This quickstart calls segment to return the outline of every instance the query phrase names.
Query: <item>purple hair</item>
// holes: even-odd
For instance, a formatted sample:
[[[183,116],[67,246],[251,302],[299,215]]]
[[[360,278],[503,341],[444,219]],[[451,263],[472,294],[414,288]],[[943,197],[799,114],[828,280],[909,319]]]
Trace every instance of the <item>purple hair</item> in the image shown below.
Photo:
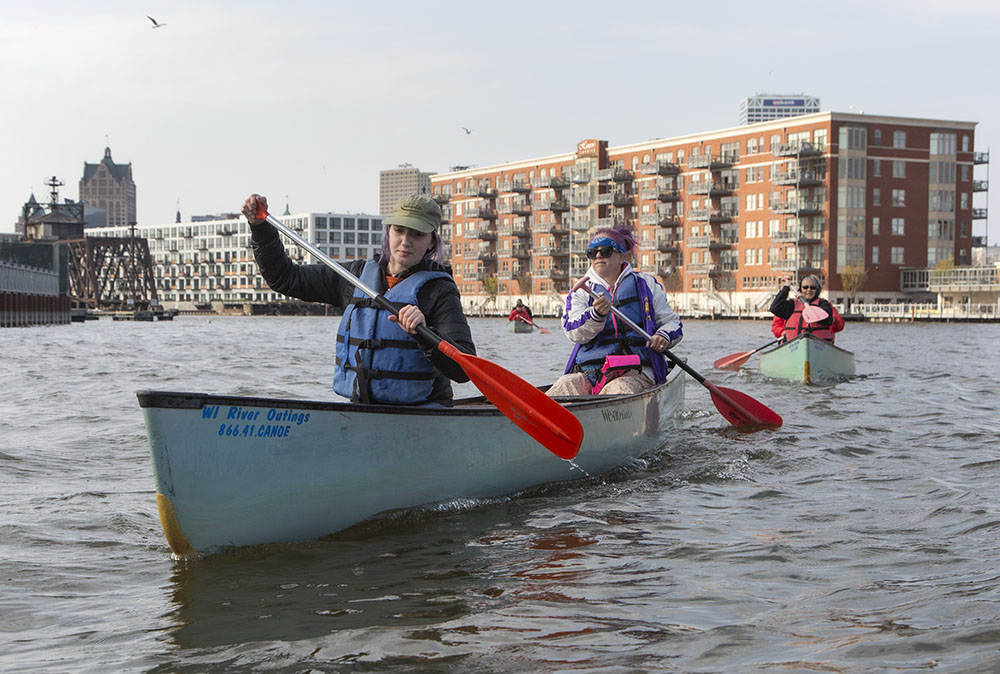
[[[441,239],[436,230],[431,233],[432,241],[430,246],[424,255],[421,261],[424,262],[431,261],[439,263],[443,263],[444,255],[444,247]],[[389,230],[392,225],[386,224],[384,227],[381,242],[381,260],[384,262],[389,260],[391,254],[389,248]]]
[[[625,224],[619,224],[612,228],[597,229],[590,241],[600,238],[608,238],[621,245],[625,252],[626,257],[633,257],[633,251],[638,246],[638,242],[634,237],[631,230]]]

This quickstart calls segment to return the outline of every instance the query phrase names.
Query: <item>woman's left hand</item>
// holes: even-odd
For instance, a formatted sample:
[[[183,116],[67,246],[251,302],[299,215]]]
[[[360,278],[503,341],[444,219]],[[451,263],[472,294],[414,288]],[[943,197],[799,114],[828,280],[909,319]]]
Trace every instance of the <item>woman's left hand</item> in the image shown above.
[[[648,347],[657,352],[662,352],[669,348],[669,341],[660,335],[655,333],[647,344]]]
[[[414,305],[405,305],[399,311],[398,316],[389,316],[390,321],[397,322],[402,329],[409,334],[416,334],[418,325],[426,325],[425,317],[419,308]]]

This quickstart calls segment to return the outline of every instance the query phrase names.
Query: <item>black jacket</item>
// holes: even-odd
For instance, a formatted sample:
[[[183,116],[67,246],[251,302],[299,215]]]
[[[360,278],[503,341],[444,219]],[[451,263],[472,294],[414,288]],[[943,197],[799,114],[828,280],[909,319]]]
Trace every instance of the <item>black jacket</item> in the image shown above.
[[[787,321],[794,311],[794,300],[788,297],[790,290],[790,286],[783,286],[777,294],[770,305],[769,310],[772,314]],[[814,325],[831,326],[834,320],[834,312],[832,307],[828,301],[824,298],[817,299],[812,303],[827,312],[828,316]]]
[[[252,238],[251,243],[257,264],[263,277],[271,289],[282,294],[310,302],[325,303],[343,309],[348,306],[356,288],[324,264],[299,265],[290,260],[276,230],[264,221],[251,225]],[[417,303],[424,316],[428,327],[437,335],[446,339],[461,351],[470,354],[476,353],[469,326],[461,306],[460,294],[454,280],[441,278],[429,281],[418,290]],[[441,374],[435,379],[430,401],[448,405],[453,397],[450,380],[465,382],[470,380],[457,363],[440,352],[435,345],[427,343],[415,336],[425,354]],[[451,268],[432,262],[420,262],[402,275],[422,270],[451,272]],[[342,265],[359,278],[366,261],[362,259]],[[387,292],[388,286],[385,277],[385,264],[380,264],[382,271],[378,288],[371,288],[379,293]]]

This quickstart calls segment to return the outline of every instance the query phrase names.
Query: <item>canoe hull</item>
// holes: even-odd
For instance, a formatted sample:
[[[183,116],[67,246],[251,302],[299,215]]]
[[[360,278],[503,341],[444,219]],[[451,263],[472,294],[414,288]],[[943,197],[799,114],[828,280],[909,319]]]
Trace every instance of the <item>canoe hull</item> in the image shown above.
[[[471,399],[451,409],[415,409],[322,402],[144,391],[138,393],[150,443],[159,512],[168,543],[178,557],[192,557],[224,547],[313,539],[341,530],[382,512],[456,499],[497,497],[540,484],[579,478],[584,474],[545,449],[482,399]],[[635,396],[580,398],[565,403],[582,422],[586,434],[575,463],[591,475],[608,471],[662,445],[684,398],[684,378],[677,368],[664,385]]]
[[[824,380],[838,379],[854,376],[856,372],[854,354],[808,334],[803,334],[794,339],[760,355],[759,371],[766,376],[808,383]]]
[[[533,332],[534,328],[532,325],[518,320],[509,321],[508,326],[508,331],[510,332],[523,334]]]

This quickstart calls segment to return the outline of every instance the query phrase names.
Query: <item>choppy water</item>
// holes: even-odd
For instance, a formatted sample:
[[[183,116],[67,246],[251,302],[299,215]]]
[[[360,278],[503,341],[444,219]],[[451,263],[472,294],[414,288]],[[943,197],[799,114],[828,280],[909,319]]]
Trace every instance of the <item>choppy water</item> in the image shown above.
[[[414,511],[317,542],[237,550],[189,564],[172,561],[157,519],[150,462],[135,390],[147,388],[328,399],[335,318],[180,318],[171,323],[133,324],[103,320],[82,325],[0,330],[0,671],[321,672],[992,672],[1000,670],[1000,396],[997,392],[1000,326],[850,324],[837,343],[857,352],[858,379],[814,387],[766,380],[751,370],[728,374],[710,370],[713,359],[769,342],[767,322],[688,322],[680,354],[713,382],[745,391],[785,416],[784,428],[747,435],[729,428],[702,387],[690,379],[685,413],[672,444],[630,469],[490,502],[452,503]],[[501,320],[472,321],[481,354],[541,385],[560,372],[570,345],[560,334],[510,335]]]

